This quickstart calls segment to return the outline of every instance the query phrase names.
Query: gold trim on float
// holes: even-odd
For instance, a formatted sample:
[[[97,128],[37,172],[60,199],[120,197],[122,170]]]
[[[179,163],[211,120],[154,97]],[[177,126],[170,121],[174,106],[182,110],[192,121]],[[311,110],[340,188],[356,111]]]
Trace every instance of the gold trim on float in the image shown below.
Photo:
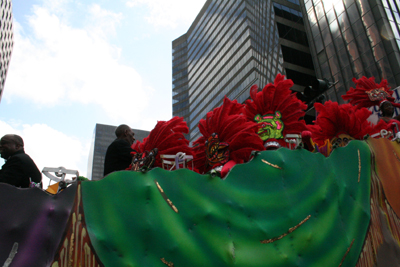
[[[344,261],[352,246],[355,240],[356,239],[353,239],[345,254],[342,259],[341,263],[340,264],[338,267],[341,267]]]
[[[311,215],[309,215],[297,225],[289,229],[288,232],[287,232],[282,235],[281,236],[266,240],[263,240],[259,241],[263,244],[266,244],[274,242],[281,239],[287,235],[293,232],[294,231],[308,220],[310,219]]]
[[[271,163],[263,159],[262,158],[262,162],[266,163],[268,165],[278,169],[283,169],[277,165]]]
[[[171,262],[166,261],[165,258],[161,258],[161,261],[166,265],[170,267],[174,267],[174,264]]]
[[[157,181],[155,181],[156,184],[158,189],[160,192],[162,196],[169,206],[177,213],[178,213],[178,209],[174,206],[171,200],[169,200],[164,192],[164,191],[161,187]]]

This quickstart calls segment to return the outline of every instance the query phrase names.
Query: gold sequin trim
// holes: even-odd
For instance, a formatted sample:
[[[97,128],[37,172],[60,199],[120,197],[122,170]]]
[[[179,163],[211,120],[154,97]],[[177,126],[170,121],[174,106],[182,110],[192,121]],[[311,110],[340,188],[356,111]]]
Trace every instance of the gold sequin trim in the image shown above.
[[[161,187],[157,181],[155,181],[156,184],[158,189],[163,197],[164,199],[171,208],[177,213],[178,213],[178,209],[174,206],[171,200],[169,200],[164,192],[164,191]]]
[[[339,267],[341,267],[345,259],[351,248],[353,244],[355,239],[353,239],[350,245],[342,259],[341,263],[340,263]]]
[[[161,261],[166,265],[170,267],[174,267],[174,264],[171,262],[166,261],[165,258],[161,258]]]
[[[262,158],[262,162],[263,162],[273,167],[279,169],[283,169],[277,165],[271,163],[263,159]]]
[[[287,232],[282,235],[281,236],[266,240],[259,241],[263,244],[266,244],[274,242],[281,239],[287,235],[293,232],[294,231],[308,220],[310,219],[311,215],[309,215],[297,225],[289,229],[288,232]]]

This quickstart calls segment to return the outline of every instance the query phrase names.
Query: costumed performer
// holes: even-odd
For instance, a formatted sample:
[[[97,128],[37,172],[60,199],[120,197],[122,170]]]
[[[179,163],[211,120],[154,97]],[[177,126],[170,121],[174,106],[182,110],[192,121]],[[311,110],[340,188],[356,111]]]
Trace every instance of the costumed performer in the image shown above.
[[[189,131],[186,123],[182,117],[174,117],[168,121],[158,121],[154,129],[150,131],[149,135],[143,139],[143,142],[137,141],[132,147],[135,152],[131,153],[131,159],[132,163],[128,169],[131,170],[138,170],[139,168],[144,166],[148,168],[157,167],[162,167],[162,162],[161,155],[176,155],[179,153],[183,153],[186,155],[193,155],[193,150],[189,145],[189,141],[184,137]],[[179,162],[176,163],[176,168],[179,168]]]
[[[318,115],[317,116],[314,125],[307,125],[308,129],[312,132],[312,139],[316,146],[316,150],[328,157],[335,147],[344,147],[352,140],[363,140],[365,136],[378,132],[386,126],[383,124],[373,125],[368,119],[372,112],[365,108],[358,108],[350,104],[341,104],[328,100],[324,104],[318,103],[313,104]]]
[[[291,79],[285,79],[285,75],[278,74],[273,83],[267,84],[262,90],[258,92],[258,85],[253,85],[250,90],[250,99],[246,100],[245,105],[245,114],[248,120],[258,123],[260,127],[257,133],[262,140],[266,149],[277,149],[281,147],[289,147],[289,143],[285,141],[285,136],[289,134],[296,134],[300,136],[306,134],[307,127],[303,119],[307,105],[297,98],[296,94],[290,89],[294,84]]]
[[[345,100],[349,100],[351,104],[352,104],[360,108],[364,107],[367,108],[374,106],[378,106],[383,116],[380,119],[387,123],[393,119],[398,120],[400,119],[400,115],[393,118],[394,110],[395,107],[399,108],[400,104],[394,102],[395,98],[391,96],[393,93],[390,88],[386,79],[382,79],[381,83],[377,84],[374,77],[368,78],[364,76],[362,78],[358,79],[353,78],[353,82],[357,85],[354,89],[353,86],[346,94],[341,97]]]
[[[195,155],[195,168],[202,174],[209,172],[213,169],[223,178],[235,164],[249,161],[251,156],[252,151],[260,151],[264,150],[263,142],[256,133],[259,126],[253,121],[248,121],[243,113],[243,105],[234,100],[232,101],[225,97],[222,105],[207,113],[206,119],[201,119],[198,125],[201,135],[193,144]]]

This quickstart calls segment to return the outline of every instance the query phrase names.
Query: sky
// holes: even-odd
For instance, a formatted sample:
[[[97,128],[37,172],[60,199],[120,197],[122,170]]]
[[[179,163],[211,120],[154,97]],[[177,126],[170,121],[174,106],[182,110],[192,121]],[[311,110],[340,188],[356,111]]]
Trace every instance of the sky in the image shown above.
[[[25,152],[31,156],[41,171],[45,167],[57,167],[62,166],[68,169],[78,170],[81,175],[86,177],[89,151],[96,123],[112,125],[127,124],[135,129],[152,130],[158,120],[169,120],[172,116],[172,41],[187,32],[206,0],[95,0],[13,0],[13,21],[14,45],[5,85],[0,105],[0,136],[12,133],[21,135],[25,143]],[[1,165],[5,162],[0,158]]]

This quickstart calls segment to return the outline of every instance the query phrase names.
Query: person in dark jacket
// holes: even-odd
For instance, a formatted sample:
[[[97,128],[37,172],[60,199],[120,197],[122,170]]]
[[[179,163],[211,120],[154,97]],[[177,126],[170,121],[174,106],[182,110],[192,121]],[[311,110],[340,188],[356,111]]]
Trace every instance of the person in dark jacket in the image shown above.
[[[116,128],[115,134],[117,138],[111,143],[107,150],[105,158],[104,167],[104,177],[110,173],[115,171],[124,170],[129,167],[132,160],[131,152],[135,152],[131,147],[134,141],[135,141],[134,134],[133,130],[129,126],[122,124]]]
[[[36,165],[29,155],[25,154],[24,149],[24,144],[23,140],[20,136],[12,134],[7,134],[0,139],[0,153],[2,158],[5,159],[5,163],[0,171],[0,182],[9,184],[17,187],[26,188],[30,187],[32,181],[33,183],[40,184],[42,180],[41,172],[38,169]]]

